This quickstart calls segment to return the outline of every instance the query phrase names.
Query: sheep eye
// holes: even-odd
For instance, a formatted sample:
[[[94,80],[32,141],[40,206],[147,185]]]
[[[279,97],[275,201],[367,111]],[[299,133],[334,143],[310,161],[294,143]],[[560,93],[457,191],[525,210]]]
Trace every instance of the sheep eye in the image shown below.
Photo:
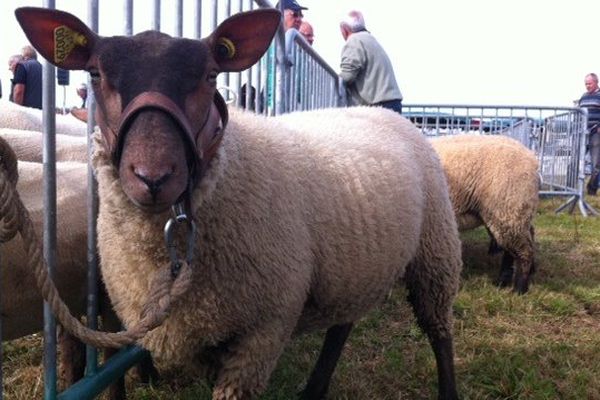
[[[90,76],[93,84],[100,83],[101,79],[101,76],[98,70],[94,69],[93,69],[89,71]]]
[[[217,73],[216,71],[212,71],[208,73],[207,77],[207,81],[212,84],[212,83],[216,83],[217,77]]]

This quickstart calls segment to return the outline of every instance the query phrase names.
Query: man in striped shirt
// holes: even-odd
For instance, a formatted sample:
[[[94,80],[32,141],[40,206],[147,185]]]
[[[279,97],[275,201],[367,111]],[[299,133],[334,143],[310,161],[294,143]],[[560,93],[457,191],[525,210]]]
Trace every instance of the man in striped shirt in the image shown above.
[[[589,136],[588,141],[592,167],[592,173],[586,188],[589,195],[596,195],[599,185],[598,180],[600,173],[600,89],[598,83],[598,77],[595,73],[591,73],[585,76],[585,83],[586,91],[581,97],[579,101],[579,106],[588,110],[588,132]]]

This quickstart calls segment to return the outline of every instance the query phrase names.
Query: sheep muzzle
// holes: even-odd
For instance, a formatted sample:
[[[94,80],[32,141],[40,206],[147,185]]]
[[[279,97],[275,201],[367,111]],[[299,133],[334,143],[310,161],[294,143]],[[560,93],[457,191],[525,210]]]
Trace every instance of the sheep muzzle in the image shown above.
[[[210,109],[203,124],[195,133],[192,129],[189,120],[181,108],[172,100],[162,93],[154,91],[146,91],[135,97],[125,108],[121,116],[116,130],[109,130],[112,137],[105,142],[112,157],[114,165],[119,167],[125,146],[125,139],[136,117],[144,111],[155,110],[165,113],[177,126],[185,147],[188,172],[188,181],[186,187],[193,187],[206,171],[211,160],[215,155],[223,136],[223,129],[227,121],[228,115],[226,105],[220,94],[216,92]]]

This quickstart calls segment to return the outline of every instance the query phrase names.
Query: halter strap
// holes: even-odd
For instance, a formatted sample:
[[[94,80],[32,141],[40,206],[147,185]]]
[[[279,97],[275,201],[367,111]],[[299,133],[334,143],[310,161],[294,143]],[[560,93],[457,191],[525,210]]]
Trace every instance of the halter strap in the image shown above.
[[[158,109],[168,114],[178,125],[183,132],[184,141],[189,148],[194,149],[194,164],[191,172],[197,171],[196,178],[200,178],[205,172],[208,165],[216,153],[223,137],[225,127],[228,121],[228,113],[226,104],[219,92],[215,92],[214,98],[211,107],[203,124],[196,132],[193,131],[188,118],[179,106],[167,96],[157,91],[148,91],[140,93],[124,109],[115,132],[102,118],[98,118],[98,122],[102,130],[107,130],[110,134],[105,136],[109,151],[115,164],[119,162],[121,155],[121,149],[126,131],[136,115],[144,109]]]

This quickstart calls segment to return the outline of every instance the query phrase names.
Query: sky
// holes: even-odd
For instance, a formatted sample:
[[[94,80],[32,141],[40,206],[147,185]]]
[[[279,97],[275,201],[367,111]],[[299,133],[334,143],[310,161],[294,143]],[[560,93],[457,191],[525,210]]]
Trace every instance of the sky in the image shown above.
[[[392,61],[405,104],[517,105],[540,106],[570,106],[584,92],[583,77],[590,72],[600,73],[599,24],[600,0],[543,1],[539,0],[426,0],[412,1],[372,0],[296,0],[308,8],[303,17],[313,25],[315,33],[314,49],[337,71],[343,40],[339,30],[339,22],[347,11],[355,9],[363,12],[368,30],[379,40]],[[9,95],[7,61],[9,56],[18,52],[27,41],[14,17],[14,9],[19,6],[42,6],[42,0],[1,0],[0,6],[0,58],[6,67],[0,69],[4,98]],[[100,0],[100,34],[107,36],[123,33],[123,7],[118,0]],[[150,0],[134,0],[134,33],[150,29]],[[56,7],[70,12],[87,21],[87,0],[56,0]],[[174,0],[162,0],[162,16],[161,25],[166,33],[174,34]],[[86,79],[83,73],[71,74],[71,86],[66,89],[68,107],[79,103],[74,88]],[[184,37],[193,35],[193,24],[189,17],[184,22]],[[191,17],[195,1],[184,0],[184,14]],[[63,91],[57,89],[57,105],[62,105]],[[221,5],[231,1],[235,8],[239,0],[215,0]],[[204,1],[205,7],[212,1]]]

